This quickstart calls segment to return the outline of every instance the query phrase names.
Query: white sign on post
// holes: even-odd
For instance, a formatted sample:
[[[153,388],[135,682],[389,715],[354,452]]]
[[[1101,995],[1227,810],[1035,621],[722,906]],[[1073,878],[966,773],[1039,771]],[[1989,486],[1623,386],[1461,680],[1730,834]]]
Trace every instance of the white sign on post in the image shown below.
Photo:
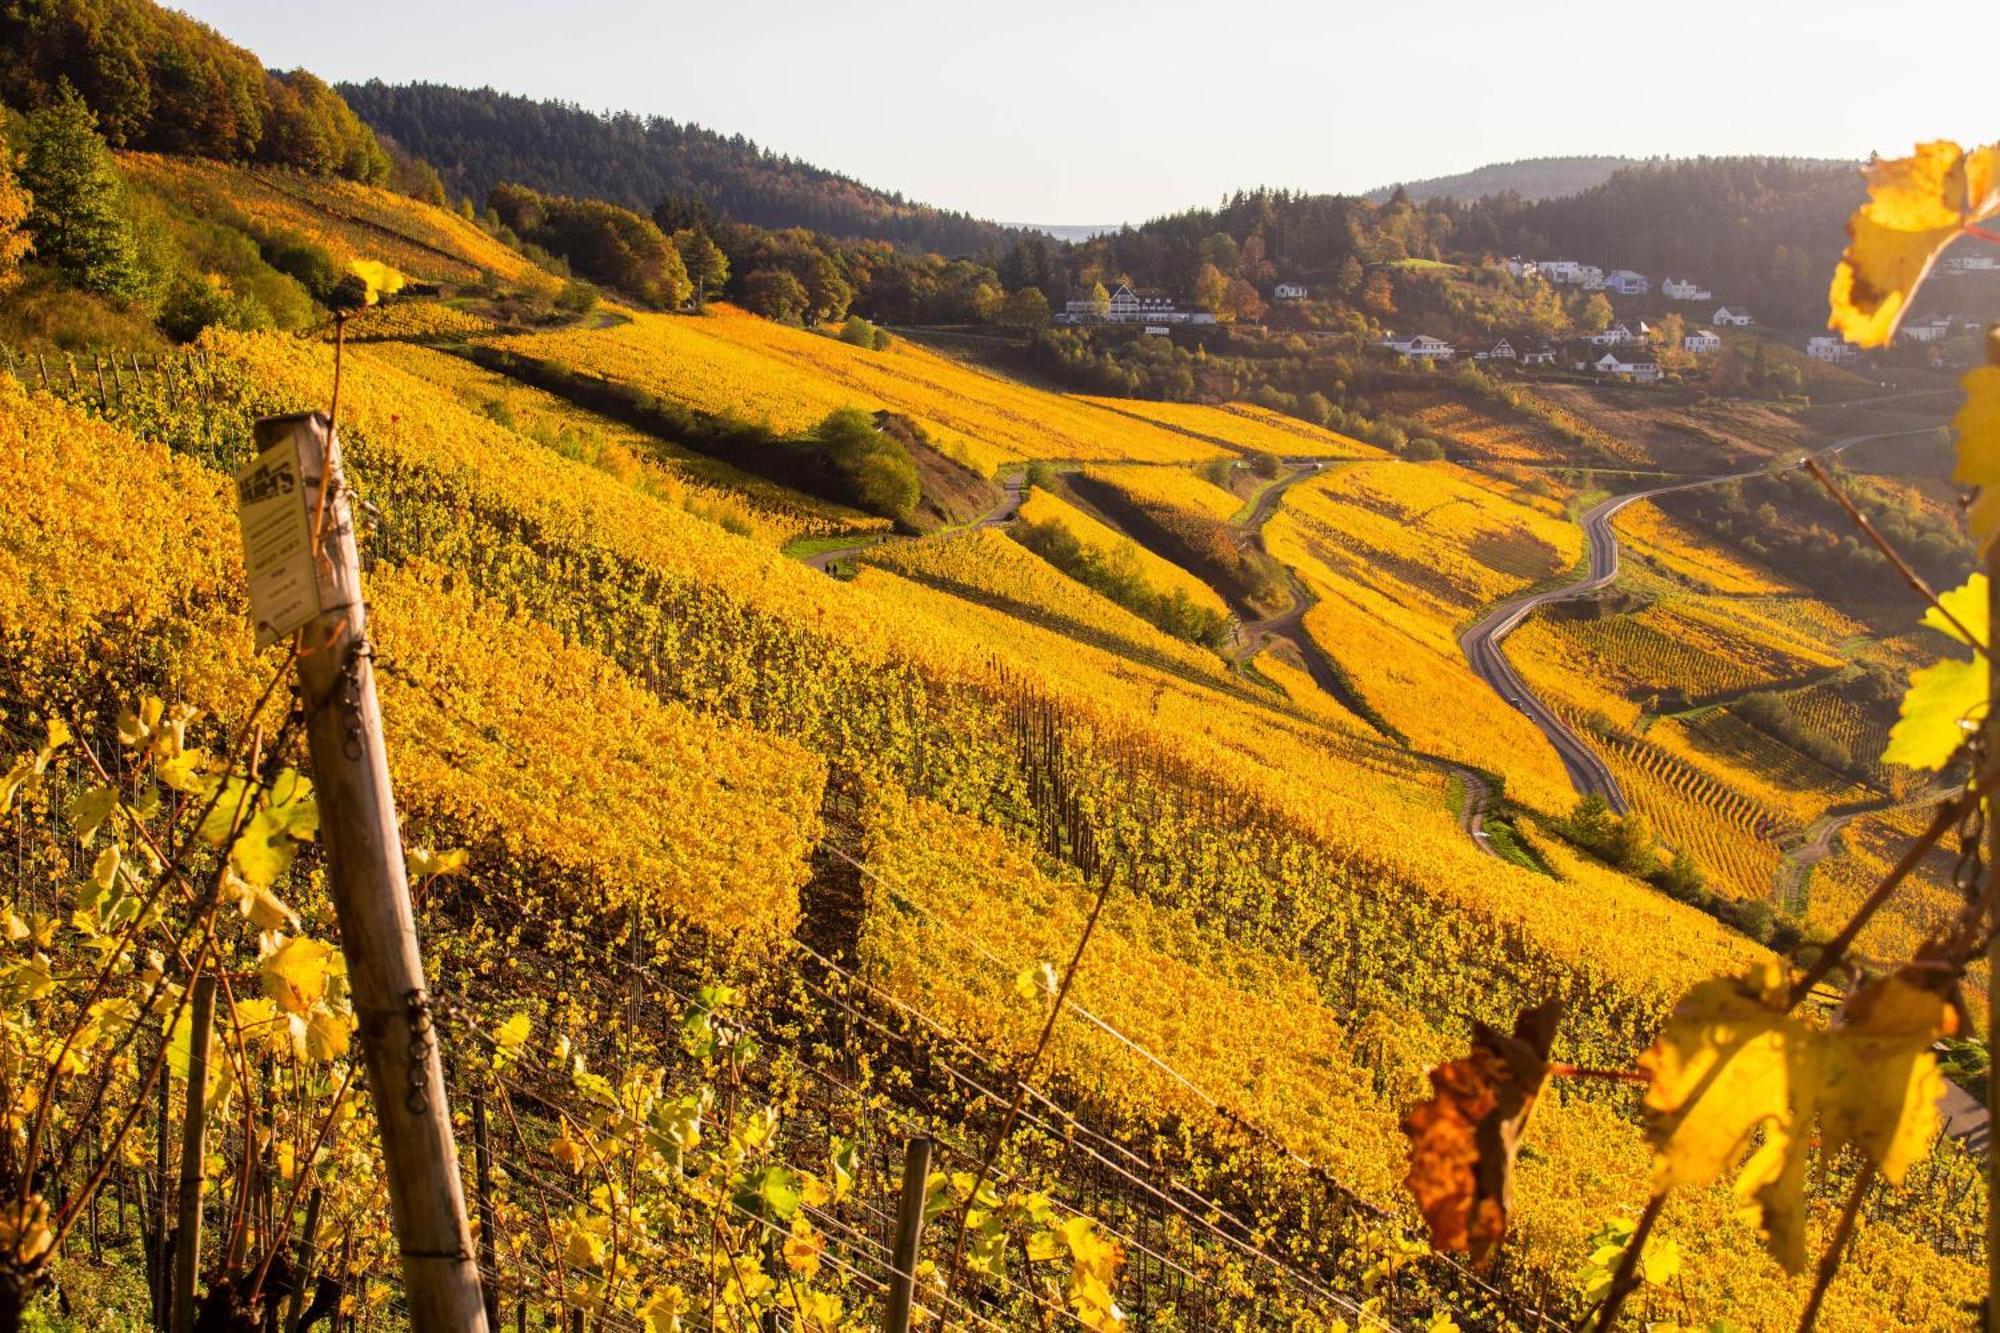
[[[256,626],[256,643],[259,650],[286,637],[312,620],[320,611],[318,582],[314,566],[307,495],[294,432],[287,432],[281,440],[261,453],[235,477],[252,616]]]

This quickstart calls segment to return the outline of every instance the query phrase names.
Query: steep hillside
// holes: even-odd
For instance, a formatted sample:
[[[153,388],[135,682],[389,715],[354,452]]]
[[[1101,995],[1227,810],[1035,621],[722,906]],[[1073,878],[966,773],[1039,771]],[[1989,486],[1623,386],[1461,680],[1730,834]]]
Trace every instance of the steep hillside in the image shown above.
[[[1459,173],[1391,184],[1369,192],[1366,197],[1377,203],[1386,202],[1399,191],[1407,198],[1419,201],[1442,198],[1471,199],[1507,194],[1534,201],[1577,194],[1601,184],[1618,170],[1636,164],[1635,159],[1613,156],[1531,158],[1492,164]]]
[[[480,200],[500,181],[518,182],[551,193],[606,199],[648,214],[664,200],[697,201],[721,217],[773,228],[802,226],[840,238],[872,238],[951,255],[974,254],[1008,244],[1011,233],[995,224],[911,201],[734,137],[658,116],[601,116],[577,106],[500,93],[427,84],[393,86],[373,82],[341,85],[341,92],[370,125],[436,166],[454,192]]]

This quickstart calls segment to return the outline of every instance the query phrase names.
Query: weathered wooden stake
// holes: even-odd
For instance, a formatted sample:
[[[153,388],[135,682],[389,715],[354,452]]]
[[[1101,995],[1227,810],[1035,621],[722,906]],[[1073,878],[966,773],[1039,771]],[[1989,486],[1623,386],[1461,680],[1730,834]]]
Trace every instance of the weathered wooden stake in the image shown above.
[[[918,1263],[924,1216],[924,1207],[933,1143],[925,1136],[911,1139],[906,1149],[898,1208],[884,1333],[908,1333],[911,1319],[915,1271]]]
[[[495,1282],[485,1287],[485,1305],[489,1329],[496,1331],[501,1328],[500,1293],[497,1283],[498,1276],[496,1238],[497,1223],[492,1196],[492,1158],[484,1098],[476,1094],[471,1098],[471,1113],[475,1152],[476,1187],[480,1221],[478,1251],[482,1272],[494,1275]]]
[[[2000,1333],[2000,1191],[1989,1187],[1986,1236],[1989,1282],[1985,1323],[1989,1333]],[[1992,1007],[2000,1002],[2000,933],[1991,933],[1987,948],[1988,978],[1988,1051],[2000,1050],[2000,1014]],[[1992,796],[1984,797],[1986,846],[1985,851],[1987,885],[2000,873],[2000,816]],[[2000,711],[1989,703],[1981,762],[1990,769],[2000,751]],[[1986,561],[1989,580],[1989,617],[2000,608],[2000,542],[1990,549]],[[2000,1179],[2000,1134],[1988,1130],[1987,1167],[1989,1183]],[[2000,688],[2000,652],[1996,650],[1990,629],[1988,636],[1989,698],[2000,698],[1990,692]],[[2000,1060],[1989,1060],[1987,1108],[2000,1107]],[[1994,924],[2000,927],[2000,895],[1995,895]],[[1989,620],[1989,624],[2000,625],[2000,621]]]
[[[187,1091],[178,1188],[178,1222],[175,1244],[172,1310],[172,1333],[189,1333],[194,1323],[194,1292],[201,1246],[201,1210],[204,1173],[207,1068],[215,995],[215,973],[203,970],[195,979],[189,1018],[190,1034],[186,1087]]]
[[[313,1274],[317,1232],[322,1202],[322,1191],[316,1186],[309,1195],[303,1230],[299,1233],[294,1284],[283,1326],[285,1333],[298,1333],[305,1306],[306,1294]]]
[[[358,552],[337,440],[326,417],[315,413],[260,420],[254,431],[259,451],[287,442],[298,451],[308,516],[313,524],[320,613],[303,627],[298,671],[328,870],[382,1148],[412,1327],[419,1333],[485,1333],[488,1328],[419,948],[372,670]]]

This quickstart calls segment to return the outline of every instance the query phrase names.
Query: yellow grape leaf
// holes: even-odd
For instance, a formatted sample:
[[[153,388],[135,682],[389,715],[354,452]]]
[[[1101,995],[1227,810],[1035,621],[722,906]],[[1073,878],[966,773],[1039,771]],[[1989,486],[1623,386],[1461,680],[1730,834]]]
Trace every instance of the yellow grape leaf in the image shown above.
[[[1774,961],[1757,965],[1741,977],[1715,978],[1697,985],[1684,996],[1638,1066],[1652,1079],[1643,1103],[1647,1136],[1655,1151],[1654,1192],[1712,1181],[1730,1165],[1758,1125],[1776,1134],[1791,1123],[1798,1084],[1811,1082],[1809,1063],[1803,1059],[1811,1035],[1785,1011],[1786,991],[1783,968]]]
[[[365,304],[371,306],[376,305],[383,296],[393,295],[404,287],[406,280],[397,270],[379,261],[357,258],[349,262],[349,272],[362,280],[366,288]]]
[[[330,946],[300,935],[289,940],[264,959],[260,967],[260,974],[265,993],[288,1013],[305,1014],[325,996],[335,952]]]
[[[1881,761],[1930,771],[1944,768],[1968,735],[1968,723],[1975,725],[1985,718],[1988,706],[1989,668],[1983,658],[1966,661],[1947,659],[1913,672],[1900,708],[1900,719],[1893,727]]]
[[[1790,1274],[1802,1271],[1806,1261],[1805,1226],[1805,1165],[1809,1150],[1808,1135],[1777,1124],[1767,1126],[1764,1143],[1753,1153],[1735,1184],[1736,1195],[1744,1201],[1743,1220],[1756,1227],[1768,1251]],[[1805,1098],[1805,1106],[1794,1101],[1794,1111],[1801,1125],[1810,1116],[1811,1085],[1802,1082],[1795,1086],[1795,1095]]]
[[[804,1225],[802,1219],[795,1223],[792,1231],[783,1242],[782,1257],[790,1271],[809,1280],[819,1271],[820,1257],[826,1247],[825,1238]]]
[[[323,1063],[347,1055],[355,1025],[354,1019],[336,1014],[322,1006],[314,1010],[307,1024],[306,1037],[306,1048],[311,1060]]]
[[[1663,1286],[1673,1281],[1681,1273],[1683,1258],[1678,1245],[1674,1240],[1665,1238],[1652,1241],[1641,1254],[1641,1266],[1643,1278],[1648,1284]]]
[[[677,1286],[669,1286],[655,1292],[639,1313],[645,1321],[647,1333],[683,1333],[683,1316],[688,1310],[688,1302],[681,1288]]]
[[[1916,287],[1922,282],[1939,252],[1968,226],[2000,211],[2000,148],[1980,148],[1968,153],[1949,140],[1920,144],[1911,157],[1876,162],[1867,170],[1869,197],[1848,222],[1849,245],[1831,283],[1829,326],[1860,347],[1888,345]]]
[[[516,1052],[526,1043],[531,1031],[531,1020],[529,1015],[524,1011],[515,1014],[498,1028],[495,1035],[495,1041],[500,1049],[510,1052]]]
[[[427,847],[420,847],[411,850],[407,857],[408,874],[411,879],[419,880],[436,875],[451,876],[463,874],[468,865],[469,855],[464,849],[452,849],[436,852]]]
[[[1044,961],[1022,968],[1013,981],[1016,992],[1023,1000],[1036,1000],[1039,996],[1054,997],[1061,983],[1055,969],[1050,963]]]
[[[1937,598],[1943,609],[1932,607],[1927,609],[1920,623],[1924,627],[1935,630],[1966,646],[1984,646],[1990,637],[1989,614],[1989,583],[1986,573],[1976,571],[1961,585],[1942,594]],[[1960,626],[1971,635],[1970,639],[1958,630]]]
[[[1829,1151],[1850,1144],[1872,1161],[1888,1184],[1900,1184],[1909,1166],[1927,1153],[1938,1128],[1937,1106],[1946,1089],[1932,1047],[1956,1029],[1956,1015],[1946,997],[1900,973],[1875,980],[1854,996],[1824,1040],[1826,1051],[1821,1106],[1822,1129]]]

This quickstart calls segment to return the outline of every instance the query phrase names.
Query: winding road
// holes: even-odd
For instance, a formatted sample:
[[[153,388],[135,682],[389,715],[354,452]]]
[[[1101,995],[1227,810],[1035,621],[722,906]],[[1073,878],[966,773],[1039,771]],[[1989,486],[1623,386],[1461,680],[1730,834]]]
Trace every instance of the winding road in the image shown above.
[[[1628,813],[1629,805],[1617,779],[1601,756],[1544,701],[1530,690],[1503,650],[1503,639],[1541,607],[1585,597],[1610,585],[1619,574],[1620,550],[1612,520],[1628,505],[1677,492],[1735,481],[1800,466],[1803,460],[1777,468],[1769,466],[1705,476],[1610,497],[1589,508],[1580,519],[1588,545],[1587,571],[1577,581],[1552,589],[1523,595],[1499,604],[1460,636],[1460,647],[1473,671],[1504,700],[1524,713],[1549,738],[1579,794],[1601,796],[1616,813]],[[1824,460],[1865,442],[1933,434],[1938,427],[1932,425],[1911,429],[1863,434],[1841,438],[1810,455]]]

